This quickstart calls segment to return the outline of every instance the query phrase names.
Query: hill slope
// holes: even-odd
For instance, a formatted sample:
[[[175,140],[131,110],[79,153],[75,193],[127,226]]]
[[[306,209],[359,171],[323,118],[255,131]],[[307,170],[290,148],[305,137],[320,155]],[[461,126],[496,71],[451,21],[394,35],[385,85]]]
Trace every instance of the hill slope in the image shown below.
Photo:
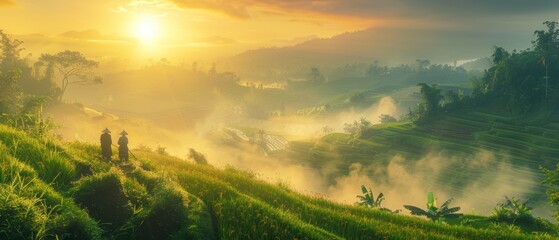
[[[486,55],[491,46],[496,45],[522,49],[528,46],[518,46],[517,42],[506,38],[499,38],[491,34],[482,36],[458,30],[449,29],[441,30],[407,27],[398,28],[371,28],[360,31],[345,33],[329,38],[312,40],[290,47],[257,49],[245,52],[230,58],[227,62],[238,68],[265,69],[283,67],[316,66],[341,65],[358,62],[372,63],[375,59],[385,64],[391,64],[414,61],[416,59],[428,59],[437,63],[450,63],[456,60],[473,59]]]
[[[0,124],[0,199],[0,237],[8,239],[217,239],[444,239],[505,239],[546,238],[545,235],[528,235],[516,230],[512,231],[507,227],[492,226],[477,229],[458,225],[447,225],[429,222],[421,219],[359,207],[336,204],[317,197],[302,195],[284,187],[272,185],[257,179],[254,174],[229,168],[223,170],[207,165],[194,164],[180,159],[144,151],[135,151],[133,158],[129,163],[101,162],[97,146],[80,143],[65,143],[35,138]]]
[[[288,157],[319,169],[334,165],[335,169],[330,171],[333,179],[347,174],[352,165],[357,163],[364,166],[362,174],[370,176],[377,190],[386,193],[386,187],[395,188],[401,183],[407,188],[430,189],[450,197],[454,197],[467,209],[475,209],[479,211],[488,212],[507,195],[530,199],[532,206],[539,208],[539,216],[550,216],[548,200],[545,187],[541,183],[545,176],[539,167],[554,168],[559,161],[559,126],[557,122],[531,123],[513,116],[502,108],[491,106],[476,108],[466,108],[459,111],[442,114],[425,124],[417,125],[405,122],[376,125],[357,136],[340,133],[330,134],[315,142],[305,141],[291,142],[288,146]],[[400,189],[398,196],[408,197],[413,191]],[[398,169],[399,179],[390,175]],[[402,171],[409,179],[402,177]]]

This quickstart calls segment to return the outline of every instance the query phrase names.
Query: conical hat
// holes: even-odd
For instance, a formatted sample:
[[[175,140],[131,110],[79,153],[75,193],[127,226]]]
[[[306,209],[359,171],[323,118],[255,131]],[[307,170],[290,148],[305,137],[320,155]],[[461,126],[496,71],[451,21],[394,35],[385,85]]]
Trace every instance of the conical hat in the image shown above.
[[[111,133],[109,129],[107,128],[106,128],[101,132],[106,133]]]
[[[120,134],[123,135],[128,135],[128,133],[127,132],[123,130]]]

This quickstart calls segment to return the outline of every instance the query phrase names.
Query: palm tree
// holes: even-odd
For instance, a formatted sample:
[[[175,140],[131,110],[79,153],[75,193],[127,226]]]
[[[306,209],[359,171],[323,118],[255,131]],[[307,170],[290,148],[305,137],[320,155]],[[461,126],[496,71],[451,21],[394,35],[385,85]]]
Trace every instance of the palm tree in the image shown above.
[[[548,30],[537,30],[533,33],[536,37],[536,40],[531,42],[535,45],[534,46],[536,51],[540,54],[541,58],[540,62],[545,66],[545,97],[547,100],[548,94],[548,89],[549,73],[548,71],[550,59],[555,50],[558,48],[559,40],[559,29],[556,29],[558,23],[553,21],[547,21],[543,23],[547,26]]]

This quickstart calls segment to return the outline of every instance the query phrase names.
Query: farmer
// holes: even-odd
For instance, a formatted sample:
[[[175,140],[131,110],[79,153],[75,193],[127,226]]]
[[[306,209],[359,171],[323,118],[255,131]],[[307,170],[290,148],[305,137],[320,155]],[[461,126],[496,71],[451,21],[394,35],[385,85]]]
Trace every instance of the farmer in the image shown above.
[[[127,132],[123,130],[121,133],[121,136],[118,141],[119,147],[119,159],[122,161],[127,161],[129,160],[128,149],[128,138],[125,136],[129,134]]]
[[[111,159],[112,153],[111,144],[112,146],[112,139],[110,133],[111,133],[109,129],[107,128],[106,128],[102,131],[103,133],[100,138],[102,154],[102,158],[108,161]]]

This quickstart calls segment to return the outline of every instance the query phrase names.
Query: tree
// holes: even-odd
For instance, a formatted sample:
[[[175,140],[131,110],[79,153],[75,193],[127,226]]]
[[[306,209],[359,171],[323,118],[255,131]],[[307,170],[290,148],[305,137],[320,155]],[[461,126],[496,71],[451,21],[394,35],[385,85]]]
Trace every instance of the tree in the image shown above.
[[[345,123],[344,126],[344,131],[349,134],[353,135],[355,137],[360,137],[363,132],[371,127],[372,127],[372,123],[365,118],[366,117],[361,117],[359,121],[355,120],[353,123]]]
[[[67,51],[60,52],[54,55],[48,54],[43,54],[38,61],[44,62],[48,66],[53,66],[61,76],[59,88],[60,88],[60,92],[58,96],[58,100],[61,101],[64,94],[68,86],[72,84],[88,85],[101,83],[102,79],[98,76],[94,76],[93,70],[98,67],[98,62],[87,59],[81,52],[65,50]]]
[[[496,65],[510,57],[510,55],[504,48],[496,46],[494,46],[494,50],[492,56],[492,62]]]
[[[435,84],[431,85],[429,85],[425,83],[420,83],[416,86],[421,86],[420,93],[423,100],[423,106],[425,109],[424,115],[422,117],[427,118],[425,117],[430,117],[438,113],[440,106],[439,104],[443,97],[441,93],[441,90],[437,88]]]
[[[536,30],[534,33],[537,39],[531,42],[534,44],[535,51],[539,54],[541,58],[541,62],[545,68],[545,98],[548,99],[549,77],[549,64],[553,56],[556,52],[559,46],[559,29],[557,29],[557,22],[551,21],[547,21],[542,24],[547,25],[547,31],[543,30]]]
[[[416,59],[416,62],[418,71],[423,71],[431,64],[430,60],[424,59]]]
[[[313,66],[310,70],[309,75],[309,81],[313,82],[314,83],[321,83],[325,81],[325,79],[323,75],[318,68],[314,67]]]
[[[322,136],[325,136],[331,134],[334,130],[334,129],[328,126],[324,126],[322,129]]]
[[[396,122],[397,120],[396,118],[390,115],[386,114],[381,114],[379,117],[381,123],[385,123]]]
[[[557,165],[556,165],[555,169],[549,169],[542,167],[541,168],[541,169],[545,175],[545,180],[542,182],[550,187],[547,191],[548,197],[549,195],[551,205],[558,206],[559,204],[559,164]],[[559,220],[559,212],[555,212],[554,216],[556,220]]]
[[[442,204],[440,208],[437,207],[433,192],[428,192],[427,210],[424,210],[418,207],[409,205],[404,205],[404,208],[410,210],[412,215],[423,216],[428,217],[432,222],[440,221],[443,219],[448,219],[457,218],[463,215],[462,213],[455,213],[460,210],[460,207],[449,208],[449,205],[453,198],[449,199]]]
[[[23,42],[19,40],[11,38],[0,29],[0,48],[1,52],[0,59],[0,71],[7,71],[12,69],[21,67],[21,64],[24,63],[19,56],[20,52],[24,50],[24,48],[20,47]]]
[[[17,81],[21,75],[21,71],[18,69],[14,69],[9,71],[4,72],[0,71],[0,115],[5,114],[13,113],[17,107],[17,103],[20,93],[19,89],[17,85]]]

